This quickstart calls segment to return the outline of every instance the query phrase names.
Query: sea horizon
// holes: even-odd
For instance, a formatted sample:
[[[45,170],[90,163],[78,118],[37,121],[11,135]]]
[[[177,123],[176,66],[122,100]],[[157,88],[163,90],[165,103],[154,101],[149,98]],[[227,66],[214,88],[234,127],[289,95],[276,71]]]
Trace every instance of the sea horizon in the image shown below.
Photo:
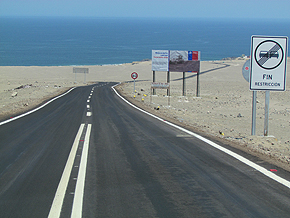
[[[151,50],[176,50],[201,51],[201,61],[212,61],[226,58],[246,56],[250,55],[251,35],[278,36],[290,36],[290,20],[240,19],[230,19],[176,18],[123,18],[101,17],[1,17],[0,22],[0,66],[73,66],[116,65],[151,59]]]

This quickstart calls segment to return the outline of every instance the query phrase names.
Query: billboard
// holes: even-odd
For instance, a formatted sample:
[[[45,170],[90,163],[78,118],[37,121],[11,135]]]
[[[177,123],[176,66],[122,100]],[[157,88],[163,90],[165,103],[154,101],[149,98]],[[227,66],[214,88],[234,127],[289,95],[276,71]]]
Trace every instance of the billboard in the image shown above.
[[[152,53],[152,71],[161,71],[182,72],[199,72],[200,64],[200,52],[198,51],[191,51],[163,50],[153,50]]]
[[[169,61],[169,50],[152,50],[152,71],[168,71]]]
[[[73,73],[89,73],[89,68],[78,68],[74,67],[73,69]]]

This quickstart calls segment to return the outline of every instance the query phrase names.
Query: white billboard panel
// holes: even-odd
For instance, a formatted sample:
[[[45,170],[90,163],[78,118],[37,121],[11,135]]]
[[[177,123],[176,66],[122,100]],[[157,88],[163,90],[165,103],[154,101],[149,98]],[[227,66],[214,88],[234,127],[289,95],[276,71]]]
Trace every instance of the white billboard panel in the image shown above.
[[[169,50],[152,50],[152,71],[168,71],[169,69]]]

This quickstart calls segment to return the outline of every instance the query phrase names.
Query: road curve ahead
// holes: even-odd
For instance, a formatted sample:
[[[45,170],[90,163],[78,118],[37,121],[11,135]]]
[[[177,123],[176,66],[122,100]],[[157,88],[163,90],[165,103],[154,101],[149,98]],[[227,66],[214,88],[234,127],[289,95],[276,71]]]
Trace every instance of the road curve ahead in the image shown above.
[[[290,213],[290,189],[229,155],[181,130],[171,126],[137,110],[126,103],[111,89],[112,83],[99,83],[93,86],[77,88],[32,114],[0,126],[0,217],[147,217],[287,217]],[[289,180],[290,176],[288,172],[279,169],[275,173]],[[246,157],[269,168],[274,168],[253,157]]]

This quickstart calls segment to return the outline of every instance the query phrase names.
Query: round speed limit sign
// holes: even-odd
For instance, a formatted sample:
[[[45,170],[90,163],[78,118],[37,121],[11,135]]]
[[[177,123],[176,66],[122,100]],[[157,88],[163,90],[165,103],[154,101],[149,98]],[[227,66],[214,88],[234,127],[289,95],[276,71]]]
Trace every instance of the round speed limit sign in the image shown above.
[[[134,71],[131,75],[132,79],[134,79],[134,80],[138,78],[138,74],[135,72]]]

